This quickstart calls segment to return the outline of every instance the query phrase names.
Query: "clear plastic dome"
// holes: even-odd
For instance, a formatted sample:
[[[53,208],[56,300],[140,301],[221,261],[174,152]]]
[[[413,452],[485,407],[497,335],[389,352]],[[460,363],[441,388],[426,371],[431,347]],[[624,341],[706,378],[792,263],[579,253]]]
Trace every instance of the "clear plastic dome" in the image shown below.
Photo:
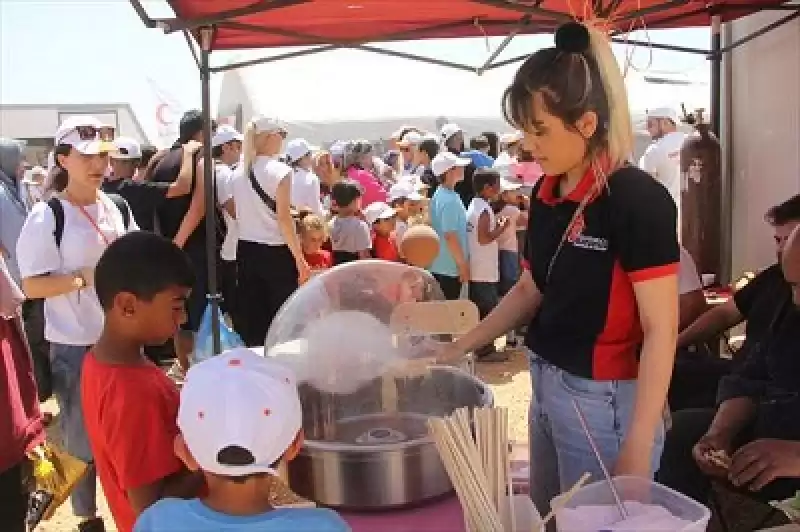
[[[359,260],[322,272],[300,287],[284,305],[274,320],[265,343],[265,354],[280,359],[296,372],[298,380],[326,393],[349,394],[389,371],[402,375],[405,362],[430,354],[431,344],[424,335],[399,338],[391,329],[392,315],[401,303],[444,301],[440,286],[427,271],[403,264],[377,260]]]

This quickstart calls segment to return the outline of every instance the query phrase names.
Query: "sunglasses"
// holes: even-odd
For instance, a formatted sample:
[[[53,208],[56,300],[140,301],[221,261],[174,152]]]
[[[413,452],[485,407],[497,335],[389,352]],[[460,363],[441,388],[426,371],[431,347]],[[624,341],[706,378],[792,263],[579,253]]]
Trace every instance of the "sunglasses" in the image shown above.
[[[98,139],[109,142],[114,140],[115,132],[115,128],[106,126],[98,128],[94,126],[78,126],[73,130],[79,134],[80,139],[85,141]]]

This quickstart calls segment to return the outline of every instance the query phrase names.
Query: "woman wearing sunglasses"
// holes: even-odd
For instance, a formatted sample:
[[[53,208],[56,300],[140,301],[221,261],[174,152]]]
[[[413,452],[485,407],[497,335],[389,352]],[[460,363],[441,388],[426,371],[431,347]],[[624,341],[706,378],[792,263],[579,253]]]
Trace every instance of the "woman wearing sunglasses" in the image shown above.
[[[45,300],[45,337],[50,342],[53,389],[59,406],[61,429],[66,450],[77,458],[90,463],[92,455],[84,425],[80,393],[80,372],[85,354],[100,336],[103,324],[103,312],[93,287],[94,266],[110,243],[130,230],[139,230],[132,218],[121,211],[116,202],[99,190],[108,164],[108,152],[113,150],[113,144],[103,140],[100,133],[101,124],[93,117],[77,116],[66,119],[55,135],[55,188],[60,191],[52,201],[36,203],[25,222],[17,246],[23,290],[28,298]],[[103,521],[96,516],[96,474],[91,468],[70,495],[74,515],[82,519],[80,532],[104,531]]]
[[[309,278],[311,270],[302,252],[291,211],[292,183],[292,168],[279,160],[286,134],[285,128],[276,120],[257,115],[245,127],[243,146],[243,162],[233,176],[233,196],[240,233],[237,251],[238,272],[238,287],[241,298],[239,332],[246,345],[251,347],[263,345],[270,325],[281,306],[297,288]]]

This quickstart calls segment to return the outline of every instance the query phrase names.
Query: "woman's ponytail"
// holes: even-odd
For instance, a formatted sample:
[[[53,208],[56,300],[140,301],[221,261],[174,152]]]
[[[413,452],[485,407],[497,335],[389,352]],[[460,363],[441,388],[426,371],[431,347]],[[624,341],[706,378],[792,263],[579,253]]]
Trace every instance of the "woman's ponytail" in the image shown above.
[[[257,134],[255,122],[251,120],[246,124],[243,136],[242,148],[243,154],[243,161],[242,166],[245,175],[249,175],[256,157],[256,152],[255,139]]]
[[[634,138],[627,94],[622,73],[612,49],[611,44],[606,33],[597,27],[590,24],[585,24],[589,34],[589,52],[596,62],[606,95],[609,113],[607,128],[607,154],[611,168],[616,168],[624,164],[630,157],[633,152]]]

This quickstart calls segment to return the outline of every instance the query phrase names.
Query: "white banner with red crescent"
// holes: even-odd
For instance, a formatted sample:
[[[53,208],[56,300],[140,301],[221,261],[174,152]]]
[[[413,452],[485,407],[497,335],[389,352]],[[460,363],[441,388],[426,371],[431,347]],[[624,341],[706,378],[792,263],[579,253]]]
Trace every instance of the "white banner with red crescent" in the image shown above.
[[[159,149],[170,147],[177,140],[179,133],[179,122],[184,110],[178,100],[166,91],[150,78],[147,80],[152,90],[154,98],[154,117],[157,129],[157,137],[156,142]]]

